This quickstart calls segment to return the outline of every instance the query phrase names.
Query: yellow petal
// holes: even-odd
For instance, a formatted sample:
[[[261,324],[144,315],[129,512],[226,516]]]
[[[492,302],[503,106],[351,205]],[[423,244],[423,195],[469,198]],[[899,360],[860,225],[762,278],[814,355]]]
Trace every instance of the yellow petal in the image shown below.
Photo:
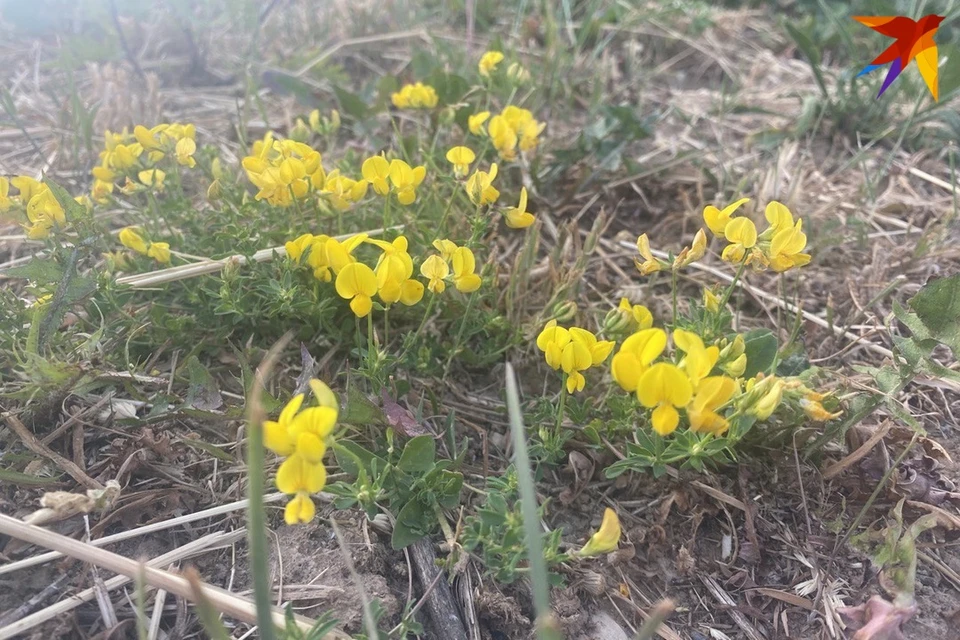
[[[588,557],[611,552],[617,549],[621,535],[621,526],[615,511],[606,507],[600,529],[592,536],[579,552],[579,556]]]
[[[284,515],[286,524],[291,525],[311,522],[315,515],[315,505],[309,496],[305,493],[300,492],[285,506]]]

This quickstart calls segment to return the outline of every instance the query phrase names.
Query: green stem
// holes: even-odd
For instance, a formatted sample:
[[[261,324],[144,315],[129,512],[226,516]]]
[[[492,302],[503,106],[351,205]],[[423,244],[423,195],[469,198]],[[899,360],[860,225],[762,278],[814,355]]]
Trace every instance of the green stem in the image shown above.
[[[263,425],[252,422],[248,425],[249,433],[247,460],[249,482],[248,487],[248,500],[249,542],[254,585],[254,598],[260,637],[265,640],[274,640],[275,634],[272,612],[270,574],[268,564],[268,549],[266,533],[266,517],[263,499],[265,485]]]
[[[458,353],[465,331],[468,320],[477,294],[473,292],[470,296],[461,321],[459,330],[453,347],[450,351],[447,361],[444,368],[444,373],[443,377],[446,378],[450,368],[453,359]]]
[[[411,345],[415,344],[426,324],[430,316],[436,301],[438,294],[434,294],[432,293],[429,300],[424,314],[420,324],[414,333],[413,336],[399,356],[399,360],[402,360],[406,355]]]
[[[677,320],[677,308],[678,304],[677,299],[677,273],[676,269],[672,269],[672,279],[671,283],[672,289],[672,314],[673,318],[672,323],[673,327],[676,328]]]
[[[567,393],[566,383],[567,383],[568,374],[564,373],[562,379],[562,387],[560,392],[560,396],[557,409],[557,418],[556,423],[557,431],[558,435],[562,428],[562,424],[564,416]]]
[[[389,306],[384,309],[384,345],[386,349],[389,344]]]

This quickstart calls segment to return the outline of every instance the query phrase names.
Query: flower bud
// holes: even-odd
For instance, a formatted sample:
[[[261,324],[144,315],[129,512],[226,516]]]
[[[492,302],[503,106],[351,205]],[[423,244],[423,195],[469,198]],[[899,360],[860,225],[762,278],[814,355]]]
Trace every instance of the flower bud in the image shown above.
[[[705,288],[703,291],[703,305],[709,312],[715,314],[719,312],[720,306],[720,299],[710,290]]]
[[[743,403],[747,414],[757,417],[760,421],[770,417],[779,405],[782,399],[783,388],[784,384],[782,380],[774,376],[761,378],[752,385],[748,381],[748,393],[744,395]]]
[[[624,334],[629,332],[634,322],[632,315],[624,312],[621,308],[614,308],[607,313],[602,324],[602,329],[605,334]]]
[[[572,321],[576,317],[578,310],[577,304],[574,301],[569,300],[560,302],[553,307],[551,312],[550,319],[554,319],[559,323],[564,323]]]
[[[289,138],[297,142],[305,143],[310,139],[311,131],[302,119],[297,119],[296,124],[289,131]]]
[[[745,353],[743,353],[731,361],[721,365],[721,370],[728,375],[734,378],[741,377],[745,371],[747,363],[747,358]]]

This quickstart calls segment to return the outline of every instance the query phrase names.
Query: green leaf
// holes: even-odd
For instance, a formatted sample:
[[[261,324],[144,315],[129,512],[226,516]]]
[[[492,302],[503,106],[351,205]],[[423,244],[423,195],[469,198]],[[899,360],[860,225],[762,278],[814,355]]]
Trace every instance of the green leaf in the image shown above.
[[[440,479],[437,484],[436,489],[438,494],[437,501],[442,507],[449,509],[457,507],[463,483],[463,477],[461,473],[447,470],[440,471]]]
[[[339,439],[334,446],[334,452],[338,465],[342,470],[350,475],[355,477],[359,475],[361,466],[366,469],[370,469],[372,461],[376,459],[383,463],[379,466],[384,467],[383,460],[371,452],[359,445],[347,439]]]
[[[65,213],[65,218],[69,221],[74,221],[86,218],[88,214],[86,208],[78,202],[62,187],[48,178],[44,178],[43,182],[50,190],[59,204],[63,209]]]
[[[784,25],[788,33],[809,62],[816,81],[824,97],[828,97],[828,92],[822,75],[821,66],[821,61],[819,52],[807,35],[796,28],[789,21]]]
[[[462,77],[458,75],[444,72],[438,69],[431,74],[427,80],[428,84],[434,87],[437,92],[440,104],[448,105],[458,103],[466,95],[470,88],[470,84]]]
[[[334,90],[341,109],[344,113],[359,121],[365,120],[369,114],[369,110],[366,104],[357,95],[338,86],[334,85]]]
[[[428,472],[434,467],[435,461],[436,445],[433,437],[429,435],[423,435],[410,439],[405,446],[398,464],[399,470],[412,474],[422,474]]]
[[[747,364],[743,377],[750,378],[761,372],[767,372],[776,358],[778,346],[776,338],[769,329],[755,329],[743,334]]]
[[[200,362],[195,355],[189,358],[186,365],[189,377],[189,385],[185,400],[185,406],[205,411],[212,411],[218,409],[223,405],[223,401],[218,384],[214,378]]]
[[[45,285],[59,282],[63,276],[63,269],[58,263],[49,258],[35,258],[24,264],[0,271],[1,276],[13,278],[21,278],[32,281],[40,285]]]
[[[429,528],[433,514],[415,499],[406,503],[397,515],[391,541],[392,547],[397,550],[402,549],[423,537],[429,533]]]
[[[952,351],[955,357],[960,358],[960,273],[952,276],[936,280],[927,284],[909,301],[910,307],[919,315],[920,320],[930,333],[931,337],[948,346]]]
[[[385,424],[385,418],[381,409],[364,395],[356,386],[349,386],[345,405],[340,413],[339,419],[341,423],[364,426]]]
[[[41,487],[55,485],[59,483],[58,479],[54,477],[41,477],[6,469],[0,468],[0,482],[7,483],[24,487]]]

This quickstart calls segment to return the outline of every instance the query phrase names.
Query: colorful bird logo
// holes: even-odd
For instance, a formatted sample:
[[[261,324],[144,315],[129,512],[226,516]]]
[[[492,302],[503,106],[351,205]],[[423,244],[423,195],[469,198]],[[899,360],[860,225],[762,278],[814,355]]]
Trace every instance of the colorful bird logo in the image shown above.
[[[917,21],[901,16],[854,16],[853,19],[886,36],[897,39],[892,44],[859,73],[858,77],[889,63],[893,63],[877,96],[879,98],[912,60],[916,59],[919,70],[935,101],[938,101],[938,53],[934,37],[939,26],[945,17],[931,14]]]

